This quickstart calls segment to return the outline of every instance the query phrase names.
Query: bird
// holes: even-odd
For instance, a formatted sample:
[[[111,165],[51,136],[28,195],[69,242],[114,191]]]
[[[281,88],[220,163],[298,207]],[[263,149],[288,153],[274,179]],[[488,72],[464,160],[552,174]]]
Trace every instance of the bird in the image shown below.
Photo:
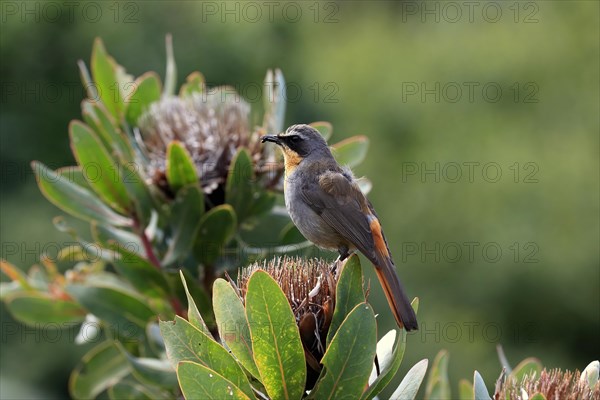
[[[304,237],[320,248],[337,251],[341,262],[358,250],[373,264],[379,280],[396,321],[399,327],[411,331],[418,329],[417,318],[399,278],[378,217],[371,203],[360,189],[356,179],[349,168],[340,166],[334,157],[324,137],[312,126],[304,124],[297,124],[276,135],[266,135],[261,137],[261,143],[272,142],[282,149],[284,160],[284,196],[286,208],[293,222]]]

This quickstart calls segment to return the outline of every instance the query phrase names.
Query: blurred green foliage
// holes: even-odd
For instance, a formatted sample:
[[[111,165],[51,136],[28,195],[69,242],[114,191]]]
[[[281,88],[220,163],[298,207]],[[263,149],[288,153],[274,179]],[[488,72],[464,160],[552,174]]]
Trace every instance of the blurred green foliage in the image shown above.
[[[281,67],[290,86],[285,124],[328,119],[342,135],[366,134],[372,146],[363,164],[355,171],[373,180],[372,200],[380,216],[400,274],[411,295],[420,297],[420,331],[408,336],[409,345],[399,376],[423,357],[431,359],[443,347],[454,356],[450,382],[472,374],[475,367],[487,380],[497,375],[495,344],[501,342],[512,360],[535,354],[547,367],[578,368],[598,352],[599,321],[599,173],[598,169],[599,49],[599,6],[597,2],[502,2],[500,20],[490,23],[481,13],[487,2],[477,3],[471,23],[466,7],[458,21],[450,22],[454,15],[443,14],[442,3],[428,2],[434,14],[423,13],[425,3],[295,3],[303,12],[296,22],[279,7],[271,20],[265,8],[257,22],[239,12],[223,16],[225,2],[137,2],[100,4],[100,19],[82,16],[83,2],[71,18],[64,5],[59,19],[42,15],[42,2],[3,2],[0,44],[2,90],[0,126],[2,175],[1,212],[2,257],[22,267],[35,263],[50,238],[61,244],[71,241],[67,234],[57,234],[50,219],[60,212],[44,200],[36,186],[28,163],[35,158],[54,168],[74,164],[65,132],[69,121],[80,114],[81,93],[76,60],[88,58],[93,37],[101,36],[114,57],[136,76],[150,69],[164,75],[164,34],[173,33],[180,84],[191,71],[202,70],[210,85],[237,84],[238,91],[251,98],[267,67]],[[73,335],[37,335],[12,321],[2,305],[2,397],[64,398],[68,374],[82,354],[72,354]],[[385,310],[383,294],[372,284],[371,300],[376,310]],[[394,325],[389,313],[379,313],[380,335]],[[493,89],[500,86],[503,96],[496,102]],[[210,14],[206,4],[217,5],[217,15]],[[454,182],[456,165],[461,166],[460,180]],[[495,182],[493,171],[499,167],[503,175]],[[24,3],[38,15],[23,13]],[[500,248],[503,254],[497,261],[493,251]],[[455,103],[457,85],[463,92]],[[16,15],[6,4],[17,4]],[[294,97],[292,83],[301,90]]]

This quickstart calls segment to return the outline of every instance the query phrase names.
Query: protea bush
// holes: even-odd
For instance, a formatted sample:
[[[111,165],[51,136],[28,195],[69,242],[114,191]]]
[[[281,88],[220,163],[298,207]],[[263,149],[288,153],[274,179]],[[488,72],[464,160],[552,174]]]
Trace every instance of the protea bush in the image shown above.
[[[498,348],[499,358],[503,367],[492,391],[487,388],[483,378],[478,371],[474,371],[473,381],[462,379],[458,385],[458,394],[452,392],[448,377],[449,354],[443,350],[438,353],[432,364],[425,390],[425,399],[446,399],[457,398],[465,400],[600,400],[600,387],[599,374],[600,364],[597,360],[590,363],[582,372],[577,371],[563,371],[559,369],[546,369],[538,359],[532,357],[524,359],[513,368],[509,364],[500,344]]]
[[[362,270],[357,256],[353,256],[342,267],[338,278],[331,270],[331,265],[323,260],[284,257],[253,264],[242,270],[237,283],[218,279],[214,282],[213,303],[218,330],[217,334],[211,334],[197,310],[192,298],[188,298],[188,320],[178,317],[173,321],[160,323],[168,357],[177,372],[177,377],[184,396],[189,399],[209,398],[312,399],[372,399],[384,389],[395,375],[402,361],[406,344],[406,333],[392,330],[377,343],[377,325],[372,307],[367,303],[363,289]],[[423,360],[411,369],[391,398],[398,399],[414,399],[426,372],[427,360]],[[413,307],[417,309],[419,303],[415,300]]]
[[[247,305],[260,306],[260,290],[266,290],[276,306],[277,332],[290,340],[277,351],[290,351],[294,371],[288,394],[306,396],[306,390],[325,390],[338,359],[334,344],[344,343],[352,332],[341,335],[343,322],[355,324],[357,314],[367,329],[360,383],[365,392],[376,349],[373,312],[363,297],[355,311],[335,305],[335,292],[344,284],[331,274],[328,262],[290,258],[264,265],[263,258],[315,254],[314,248],[297,232],[282,206],[282,162],[269,146],[259,146],[258,137],[284,130],[285,82],[280,70],[266,71],[262,104],[249,104],[230,87],[209,88],[200,72],[192,72],[177,91],[176,69],[171,43],[167,39],[167,60],[164,81],[153,71],[134,78],[108,54],[99,38],[93,46],[90,68],[79,61],[80,74],[88,95],[81,103],[82,117],[69,125],[70,144],[78,165],[52,170],[37,160],[31,164],[43,195],[65,214],[54,218],[54,225],[67,239],[58,254],[41,254],[40,262],[26,271],[2,260],[1,268],[12,281],[2,284],[1,296],[11,314],[20,322],[44,329],[81,329],[74,344],[94,344],[71,375],[69,386],[73,398],[176,398],[190,389],[186,368],[197,374],[194,362],[232,382],[231,391],[253,398],[261,393],[278,399],[281,393],[273,388],[288,386],[288,379],[271,370],[269,330],[257,331],[262,315]],[[179,363],[167,328],[173,319],[177,328],[186,327],[193,340],[199,335],[209,349]],[[332,145],[340,163],[356,166],[364,157],[369,141],[362,135]],[[248,264],[258,271],[242,270],[237,292],[230,283],[217,278],[234,274]],[[329,123],[319,122],[312,124],[328,139],[333,131]],[[277,282],[259,269],[276,270],[287,271]],[[246,347],[245,358],[240,343]]]

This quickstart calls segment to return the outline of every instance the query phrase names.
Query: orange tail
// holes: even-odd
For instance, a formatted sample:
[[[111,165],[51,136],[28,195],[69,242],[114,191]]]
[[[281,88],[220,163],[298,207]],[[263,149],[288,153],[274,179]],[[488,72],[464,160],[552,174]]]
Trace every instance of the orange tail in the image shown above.
[[[385,294],[399,327],[403,327],[408,331],[418,330],[418,325],[416,315],[404,290],[395,269],[394,265],[388,257],[382,266],[375,265],[376,272]]]

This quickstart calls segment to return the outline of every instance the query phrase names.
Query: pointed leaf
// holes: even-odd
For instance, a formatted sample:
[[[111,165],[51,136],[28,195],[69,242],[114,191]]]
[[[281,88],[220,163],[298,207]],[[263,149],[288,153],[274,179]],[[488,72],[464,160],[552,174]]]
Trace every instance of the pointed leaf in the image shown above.
[[[224,376],[250,397],[253,396],[251,387],[243,371],[227,350],[199,330],[183,319],[176,315],[175,321],[171,322],[160,321],[160,329],[166,345],[168,358],[175,367],[182,361],[192,361],[200,364]]]
[[[184,187],[179,190],[173,203],[170,217],[171,235],[169,246],[163,261],[163,265],[169,265],[188,256],[193,243],[194,243],[204,210],[204,196],[197,184],[192,184]]]
[[[96,346],[85,355],[79,364],[71,374],[69,381],[69,390],[72,397],[76,399],[92,399],[97,397],[101,393],[129,374],[130,368],[124,356],[116,347],[113,342],[105,341]]]
[[[364,394],[363,398],[371,399],[385,388],[393,378],[400,367],[406,347],[406,341],[407,337],[406,330],[402,329],[400,332],[400,336],[397,341],[396,346],[392,349],[397,330],[392,330],[381,339],[377,346],[377,354],[381,373],[377,377],[377,370],[374,365],[373,367],[369,381],[370,386]],[[416,314],[418,311],[419,299],[415,298],[411,304]]]
[[[72,121],[69,127],[71,146],[79,165],[82,169],[89,184],[96,193],[115,210],[124,212],[130,209],[131,202],[128,197],[127,191],[122,181],[121,167],[114,161],[96,136],[87,126],[82,123],[77,121]]]
[[[107,248],[111,246],[118,247],[122,247],[133,253],[140,255],[144,253],[143,245],[139,237],[130,231],[107,225],[93,221],[91,225],[91,231],[94,241],[102,246]]]
[[[62,167],[57,169],[56,172],[62,177],[66,178],[70,182],[78,185],[88,190],[92,190],[84,176],[83,172],[79,166],[71,166],[69,167]]]
[[[163,95],[170,96],[175,94],[175,89],[177,81],[177,73],[174,55],[173,49],[172,36],[171,34],[166,34],[166,56],[167,62],[166,67],[165,82]]]
[[[4,300],[8,309],[15,319],[32,326],[39,326],[39,324],[47,324],[47,328],[56,325],[56,328],[60,328],[59,324],[64,324],[82,322],[85,318],[86,312],[80,305],[72,301],[53,298],[47,295],[32,293],[20,293],[8,297]]]
[[[118,290],[113,288],[93,286],[80,284],[71,284],[66,287],[67,292],[79,303],[89,311],[100,319],[107,322],[112,330],[120,337],[132,339],[141,337],[144,333],[147,322],[156,316],[155,312],[149,308],[143,300],[133,296],[127,292]]]
[[[232,238],[236,231],[237,220],[236,215],[233,209],[230,205],[225,204],[213,208],[202,217],[194,246],[194,254],[200,261],[206,264],[212,264],[222,253],[225,246]]]
[[[160,79],[156,73],[152,72],[146,72],[135,80],[134,85],[134,90],[126,102],[126,118],[128,123],[133,126],[136,126],[138,118],[149,108],[150,104],[159,100],[161,95],[161,84]]]
[[[253,164],[250,155],[246,149],[240,148],[231,163],[231,168],[228,175],[226,185],[226,203],[230,204],[235,211],[239,222],[243,221],[248,216],[253,197],[253,192],[252,188],[254,179],[254,175]]]
[[[449,356],[447,350],[441,350],[435,357],[428,380],[425,397],[429,400],[450,398],[450,388],[448,378],[448,366]]]
[[[117,65],[114,59],[108,55],[101,39],[96,37],[92,51],[91,68],[93,79],[100,98],[107,109],[118,121],[123,113],[123,99],[117,75]]]
[[[180,362],[177,368],[177,375],[181,389],[185,398],[190,400],[195,399],[225,399],[248,400],[252,398],[246,394],[232,382],[216,372],[200,364],[188,361]]]
[[[227,345],[232,353],[247,370],[257,378],[261,378],[253,358],[251,338],[244,308],[240,299],[231,285],[224,280],[219,278],[213,283],[213,304],[215,315],[220,337]]]
[[[331,123],[324,121],[317,121],[319,122],[314,122],[310,124],[310,126],[317,130],[323,137],[327,142],[330,138],[331,138],[333,130]]]
[[[32,286],[29,284],[27,276],[24,272],[12,264],[4,260],[0,259],[0,270],[6,275],[13,281],[18,282],[21,288],[27,290],[33,290]],[[7,251],[7,248],[3,249]]]
[[[173,395],[167,391],[161,390],[157,386],[144,384],[141,383],[130,375],[121,380],[117,383],[109,388],[108,393],[110,400],[121,400],[125,399],[132,400],[169,400],[173,398]]]
[[[390,400],[413,400],[416,396],[427,370],[428,360],[424,359],[413,366],[406,375],[399,386],[390,397]]]
[[[288,245],[300,243],[307,241],[300,232],[293,222],[291,222],[283,228],[280,234],[281,240],[281,245]]]
[[[181,87],[179,93],[179,97],[185,97],[193,95],[195,93],[202,93],[205,88],[205,80],[203,75],[199,72],[196,71],[191,73],[191,74],[187,76],[186,81]]]
[[[468,381],[465,379],[461,379],[459,382],[459,396],[460,400],[474,400],[474,389],[473,384]]]
[[[168,183],[174,192],[176,192],[184,186],[192,184],[199,185],[199,180],[194,163],[189,153],[183,144],[178,141],[172,141],[168,146],[167,150],[166,173]]]
[[[170,292],[169,284],[160,270],[146,259],[124,247],[121,245],[113,245],[108,247],[118,253],[112,262],[116,270],[124,277],[141,293],[152,298],[167,297]]]
[[[525,359],[518,364],[513,370],[510,374],[508,379],[515,379],[518,383],[522,380],[525,375],[530,375],[535,372],[538,377],[542,370],[542,364],[538,359],[530,357]]]
[[[191,324],[196,328],[202,331],[206,335],[212,338],[212,335],[206,325],[201,315],[193,298],[190,293],[183,271],[180,270],[180,275],[181,279],[185,292],[188,304],[188,319]]]
[[[84,100],[81,105],[82,111],[82,116],[87,125],[89,125],[115,160],[119,160],[122,164],[129,163],[133,163],[133,150],[127,138],[120,129],[114,117],[110,114],[102,103],[89,100]]]
[[[491,398],[481,375],[476,370],[474,373],[474,380],[473,391],[475,400],[491,400]]]
[[[375,316],[371,306],[366,303],[359,303],[348,315],[339,328],[328,347],[326,352],[321,362],[325,367],[315,388],[309,395],[312,399],[360,398],[367,383],[376,351],[377,337]]]
[[[333,154],[339,164],[351,167],[356,166],[362,162],[366,156],[368,150],[369,142],[368,137],[360,135],[362,136],[354,136],[337,143],[332,146]]]
[[[132,375],[136,377],[141,382],[151,385],[157,385],[167,389],[175,387],[177,383],[177,380],[175,370],[167,360],[161,360],[154,358],[136,357],[127,352],[121,344],[117,343],[117,346],[125,357],[131,368]]]
[[[286,85],[284,77],[282,73],[279,69],[275,69],[274,71],[270,70],[267,71],[264,82],[265,90],[265,94],[263,97],[265,113],[263,119],[263,126],[265,129],[267,134],[277,134],[283,130],[284,125],[286,102]]]
[[[304,351],[295,319],[287,299],[277,283],[265,272],[260,270],[253,273],[248,282],[246,297],[246,313],[252,340],[252,349],[257,367],[261,377],[261,381],[272,399],[301,399],[306,379],[306,371]]]
[[[338,328],[349,313],[356,305],[366,301],[363,290],[362,271],[360,261],[357,255],[353,255],[343,264],[336,290],[336,299],[335,308],[328,334],[326,342],[328,346],[336,332]]]
[[[76,217],[89,221],[95,220],[99,221],[103,221],[116,226],[132,226],[131,219],[118,214],[108,207],[92,192],[72,182],[38,162],[33,162],[32,167],[34,171],[39,188],[48,200],[64,211]]]
[[[594,388],[599,380],[600,376],[600,363],[597,359],[588,364],[581,374],[580,379],[581,382],[586,382],[590,388],[590,390]]]

